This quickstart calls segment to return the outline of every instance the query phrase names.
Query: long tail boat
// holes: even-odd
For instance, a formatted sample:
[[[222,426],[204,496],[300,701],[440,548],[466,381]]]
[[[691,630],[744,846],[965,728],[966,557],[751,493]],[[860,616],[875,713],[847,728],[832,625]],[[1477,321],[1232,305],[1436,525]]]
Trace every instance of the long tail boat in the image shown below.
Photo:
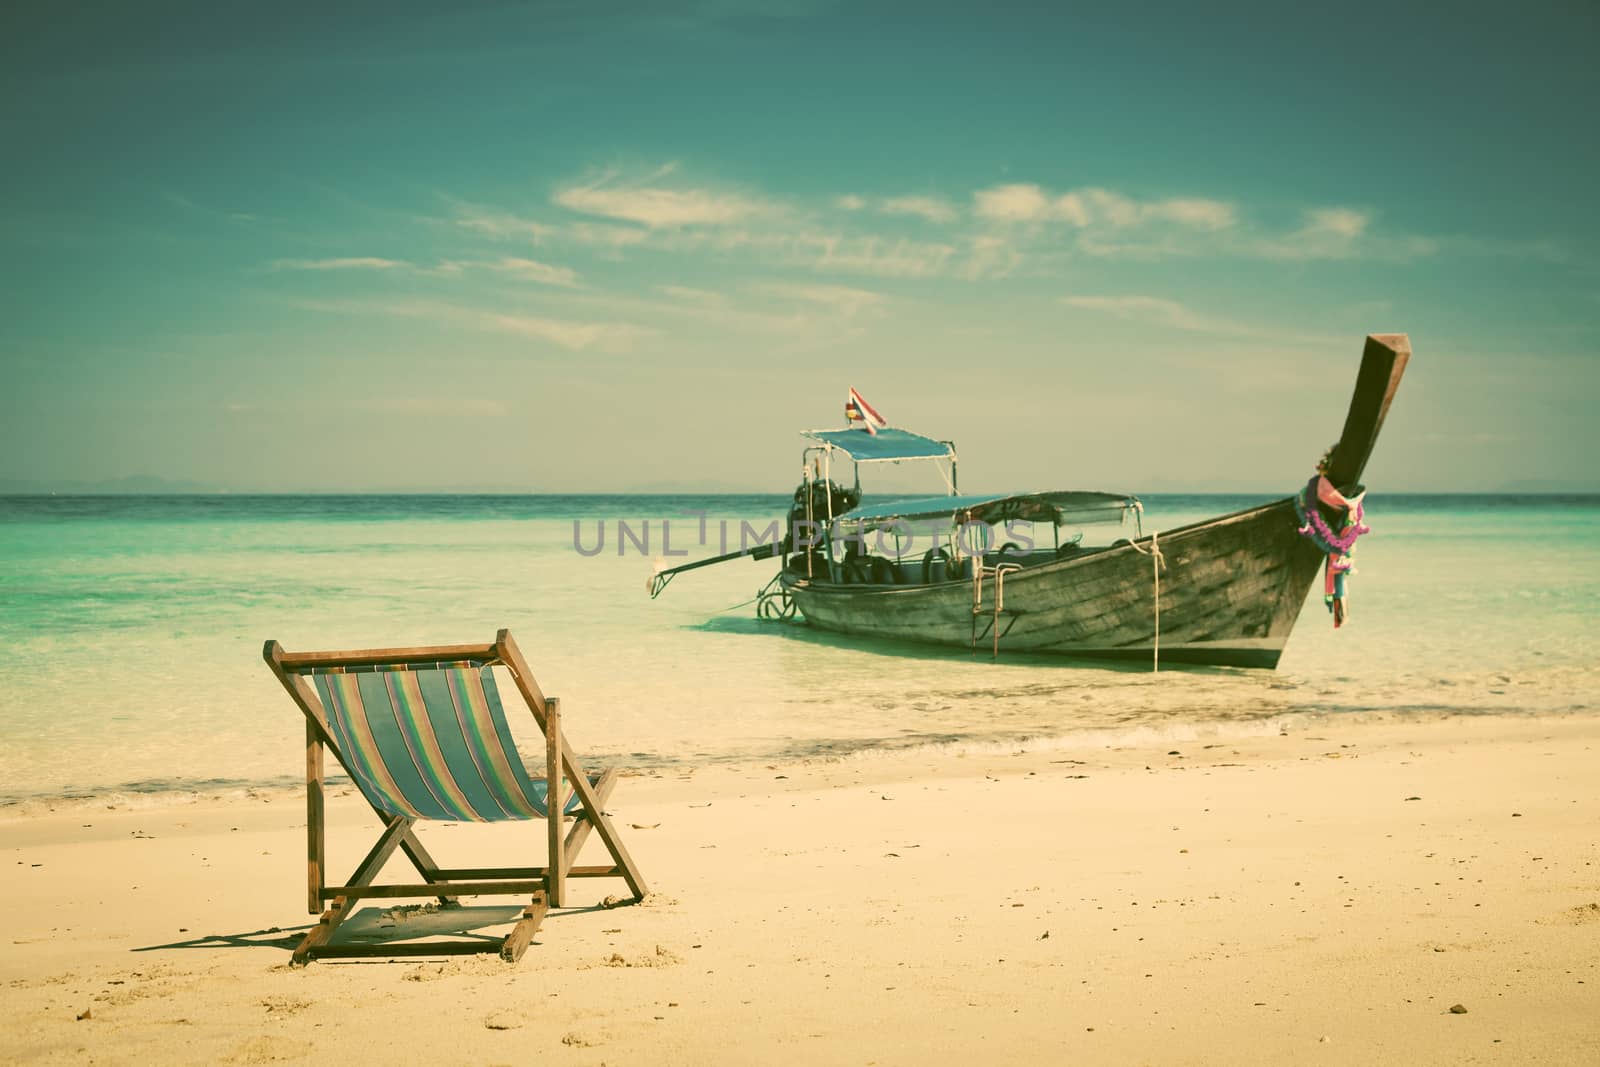
[[[1137,659],[1264,668],[1275,668],[1326,555],[1304,535],[1294,496],[1160,533],[1143,534],[1139,498],[1126,494],[1072,491],[975,495],[958,493],[954,445],[890,427],[870,434],[857,429],[809,431],[802,482],[782,541],[657,572],[649,584],[654,597],[676,573],[737,557],[781,558],[781,567],[760,597],[760,615],[788,619],[796,610],[814,627],[845,634],[940,645],[1097,658]],[[1409,358],[1406,334],[1369,335],[1351,402],[1326,477],[1348,493],[1356,491]],[[859,485],[862,464],[930,460],[945,474],[946,496],[861,505]],[[1106,521],[1135,525],[1135,534],[1095,548],[1083,544],[1082,528]],[[842,456],[855,464],[854,489],[833,483],[831,466]],[[1050,546],[1025,532],[1044,524],[1052,528]]]

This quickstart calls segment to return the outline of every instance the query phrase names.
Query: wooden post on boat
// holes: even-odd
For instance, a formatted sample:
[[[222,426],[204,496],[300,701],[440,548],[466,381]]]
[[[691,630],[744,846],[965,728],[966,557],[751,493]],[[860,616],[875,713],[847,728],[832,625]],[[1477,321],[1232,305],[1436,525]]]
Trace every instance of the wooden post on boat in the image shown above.
[[[1158,541],[1158,531],[1153,530],[1151,537],[1151,553],[1153,569],[1154,621],[1153,652],[1152,673],[1159,673],[1160,609],[1160,574],[1161,558]]]

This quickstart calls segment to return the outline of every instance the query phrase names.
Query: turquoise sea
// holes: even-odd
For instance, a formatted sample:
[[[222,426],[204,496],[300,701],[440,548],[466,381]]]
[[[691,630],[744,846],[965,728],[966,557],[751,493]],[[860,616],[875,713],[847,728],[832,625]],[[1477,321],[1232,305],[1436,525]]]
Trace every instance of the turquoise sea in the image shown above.
[[[46,496],[0,498],[0,803],[288,786],[300,772],[301,719],[259,658],[265,638],[299,649],[490,641],[498,627],[512,628],[547,692],[562,696],[569,732],[580,751],[640,768],[871,754],[915,745],[993,746],[1145,743],[1275,731],[1324,716],[1375,713],[1424,716],[1585,711],[1600,702],[1600,496],[1412,496],[1371,494],[1348,623],[1336,633],[1318,595],[1311,597],[1278,671],[1119,666],[864,644],[817,633],[802,624],[758,621],[747,603],[776,567],[742,560],[681,576],[654,602],[644,592],[652,561],[632,546],[618,555],[616,522],[651,526],[651,554],[660,554],[660,520],[672,520],[674,550],[714,554],[721,520],[764,526],[785,512],[787,496]],[[1167,528],[1261,502],[1264,497],[1146,496],[1145,530]],[[574,524],[587,551],[605,523],[606,550],[590,557],[574,551]],[[709,547],[698,546],[699,512],[706,512]]]

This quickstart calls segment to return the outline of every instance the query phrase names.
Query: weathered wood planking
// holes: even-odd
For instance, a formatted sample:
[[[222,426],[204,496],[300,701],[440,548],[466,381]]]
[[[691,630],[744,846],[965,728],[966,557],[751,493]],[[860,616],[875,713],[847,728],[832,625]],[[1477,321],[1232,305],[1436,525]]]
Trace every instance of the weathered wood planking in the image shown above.
[[[1161,648],[1163,657],[1181,661],[1275,667],[1321,557],[1296,534],[1292,502],[1286,500],[1160,536],[1159,545],[1164,563],[1161,585]],[[1150,655],[1154,639],[1154,585],[1150,557],[1129,545],[1024,569],[1007,575],[1002,649],[1119,658]],[[797,582],[786,575],[785,582],[807,620],[827,630],[893,639],[966,647],[971,643],[972,597],[970,582],[964,580],[928,586],[855,586]],[[1149,537],[1135,543],[1148,552]]]

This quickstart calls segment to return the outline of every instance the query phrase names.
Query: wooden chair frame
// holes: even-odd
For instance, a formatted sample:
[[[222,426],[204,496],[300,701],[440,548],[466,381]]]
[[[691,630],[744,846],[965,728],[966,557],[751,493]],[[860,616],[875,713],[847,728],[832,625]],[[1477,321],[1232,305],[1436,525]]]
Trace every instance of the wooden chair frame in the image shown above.
[[[497,950],[508,963],[520,959],[549,908],[564,906],[568,878],[621,877],[637,902],[649,889],[602,807],[617,783],[615,767],[593,776],[584,773],[562,733],[559,699],[544,695],[507,628],[500,630],[491,645],[463,645],[291,653],[269,639],[263,649],[263,658],[306,717],[307,910],[322,917],[293,952],[293,963],[304,964],[317,957],[382,957],[463,954]],[[415,834],[416,818],[389,814],[372,805],[386,828],[345,884],[326,884],[324,749],[329,749],[350,774],[315,688],[297,670],[302,668],[436,663],[454,660],[471,660],[506,667],[544,736],[546,753],[547,864],[543,866],[486,868],[441,868]],[[362,899],[435,897],[447,905],[466,895],[527,895],[532,898],[511,931],[501,942],[455,941],[333,946],[332,937]],[[421,883],[376,886],[372,881],[398,848],[423,878]],[[576,866],[574,862],[591,832],[597,833],[614,860],[610,865]],[[580,807],[569,816],[563,814],[569,801],[562,782],[569,782]],[[574,825],[562,836],[568,817]]]

